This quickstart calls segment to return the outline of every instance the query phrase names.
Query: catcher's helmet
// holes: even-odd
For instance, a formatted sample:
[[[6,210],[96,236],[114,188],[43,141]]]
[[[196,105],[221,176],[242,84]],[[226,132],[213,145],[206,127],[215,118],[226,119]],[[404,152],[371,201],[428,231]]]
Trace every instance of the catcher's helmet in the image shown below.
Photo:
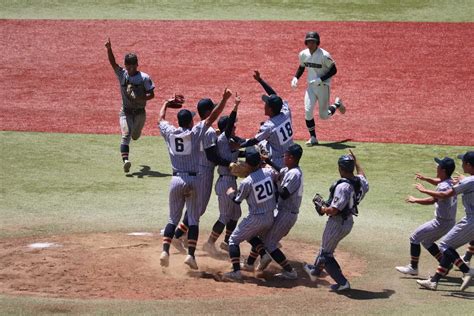
[[[342,155],[338,160],[338,166],[345,171],[349,172],[353,172],[355,167],[355,163],[354,158],[350,155]]]
[[[319,46],[320,42],[320,37],[318,33],[316,32],[308,32],[305,37],[305,45],[306,45],[308,41],[316,41],[316,42]]]

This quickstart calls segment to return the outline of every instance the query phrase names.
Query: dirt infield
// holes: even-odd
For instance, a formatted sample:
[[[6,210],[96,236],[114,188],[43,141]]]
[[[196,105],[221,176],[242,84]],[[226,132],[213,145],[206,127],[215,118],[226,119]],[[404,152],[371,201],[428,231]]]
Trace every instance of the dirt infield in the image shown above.
[[[109,298],[143,300],[151,299],[196,298],[240,297],[244,296],[284,294],[289,291],[311,289],[327,291],[329,279],[326,275],[317,282],[311,282],[301,268],[301,262],[305,260],[313,260],[317,246],[294,241],[283,241],[283,248],[296,267],[300,277],[294,281],[282,280],[272,276],[281,269],[273,262],[264,274],[255,276],[245,271],[244,283],[221,282],[221,274],[230,270],[230,262],[227,254],[223,252],[213,259],[198,249],[196,258],[200,268],[199,272],[191,272],[183,263],[184,255],[171,251],[170,268],[161,268],[159,264],[159,256],[161,252],[160,238],[151,236],[130,236],[124,233],[100,233],[90,235],[78,235],[44,238],[26,238],[0,241],[0,293],[16,295],[35,295],[51,297],[82,298]],[[349,279],[359,276],[366,270],[366,261],[348,253],[338,252],[337,256]],[[54,244],[49,248],[30,248],[31,243],[47,242]],[[248,254],[249,249],[247,245],[243,245],[241,254]]]
[[[119,92],[117,83],[107,59],[104,41],[110,35],[117,58],[121,64],[124,52],[137,51],[141,69],[151,75],[157,86],[157,99],[149,103],[145,135],[157,135],[156,118],[163,99],[177,90],[188,97],[188,106],[193,106],[200,97],[209,96],[216,100],[226,85],[243,95],[238,133],[247,137],[253,135],[264,118],[259,97],[262,91],[252,78],[252,70],[258,68],[279,93],[292,103],[297,139],[306,138],[303,110],[304,80],[297,91],[291,91],[289,83],[297,67],[297,53],[303,48],[302,38],[307,30],[318,29],[322,38],[322,46],[332,53],[339,70],[332,87],[332,97],[341,96],[347,105],[348,112],[326,121],[317,120],[317,131],[322,140],[336,140],[351,139],[355,141],[472,145],[472,129],[466,127],[474,120],[472,83],[474,78],[472,67],[474,63],[474,23],[389,23],[329,22],[161,21],[95,21],[1,20],[0,26],[4,60],[0,68],[9,85],[0,90],[0,130],[93,133],[118,133]]]

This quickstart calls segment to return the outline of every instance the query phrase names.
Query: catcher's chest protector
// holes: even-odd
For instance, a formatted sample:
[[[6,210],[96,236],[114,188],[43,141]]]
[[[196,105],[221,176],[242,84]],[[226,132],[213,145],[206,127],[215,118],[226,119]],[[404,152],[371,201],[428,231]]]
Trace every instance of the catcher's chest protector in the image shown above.
[[[362,195],[360,179],[359,177],[355,177],[351,179],[342,178],[333,183],[329,190],[330,194],[326,204],[331,205],[334,196],[335,190],[338,185],[342,183],[347,183],[352,186],[354,190],[352,212],[351,209],[349,202],[346,207],[341,211],[341,215],[347,217],[348,214],[351,213],[356,216],[358,215],[358,207],[357,207],[361,200]]]

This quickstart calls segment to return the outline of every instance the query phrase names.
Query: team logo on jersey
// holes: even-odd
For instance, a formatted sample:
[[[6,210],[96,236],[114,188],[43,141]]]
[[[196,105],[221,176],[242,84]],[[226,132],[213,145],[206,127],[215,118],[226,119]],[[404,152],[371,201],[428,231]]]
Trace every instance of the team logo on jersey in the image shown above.
[[[314,68],[322,68],[322,65],[321,64],[306,62],[304,63],[305,67]]]

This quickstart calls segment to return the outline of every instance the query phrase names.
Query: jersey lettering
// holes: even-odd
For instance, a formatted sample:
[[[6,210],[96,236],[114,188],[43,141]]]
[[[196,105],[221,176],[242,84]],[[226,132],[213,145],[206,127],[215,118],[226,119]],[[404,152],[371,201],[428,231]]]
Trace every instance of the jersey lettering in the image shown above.
[[[257,203],[262,203],[268,200],[273,197],[273,184],[271,180],[272,179],[267,178],[257,183],[253,184],[253,190],[255,199]]]

